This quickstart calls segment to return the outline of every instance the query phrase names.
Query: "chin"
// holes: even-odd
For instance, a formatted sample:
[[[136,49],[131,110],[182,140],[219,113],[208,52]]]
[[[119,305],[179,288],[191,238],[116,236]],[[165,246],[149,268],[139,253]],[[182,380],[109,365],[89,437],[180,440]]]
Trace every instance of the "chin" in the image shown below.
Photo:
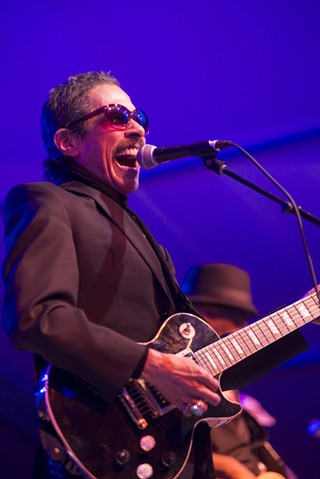
[[[139,181],[135,181],[137,180],[130,182],[129,182],[124,185],[118,189],[119,192],[125,195],[128,195],[135,192],[139,187]]]

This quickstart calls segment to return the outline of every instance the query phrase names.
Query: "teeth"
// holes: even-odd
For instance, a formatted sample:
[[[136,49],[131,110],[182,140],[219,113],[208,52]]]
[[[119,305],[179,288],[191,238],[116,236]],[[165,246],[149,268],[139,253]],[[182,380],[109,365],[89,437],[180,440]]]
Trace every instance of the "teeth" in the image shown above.
[[[126,156],[124,155],[136,156],[138,151],[136,148],[129,148],[124,150],[118,155],[116,156]]]

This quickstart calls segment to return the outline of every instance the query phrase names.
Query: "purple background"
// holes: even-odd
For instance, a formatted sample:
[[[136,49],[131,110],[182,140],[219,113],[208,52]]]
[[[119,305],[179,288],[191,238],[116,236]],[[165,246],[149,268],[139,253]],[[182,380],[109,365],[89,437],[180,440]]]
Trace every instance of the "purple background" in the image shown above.
[[[161,147],[212,139],[229,139],[245,148],[286,188],[301,207],[320,218],[318,195],[320,184],[320,61],[320,3],[316,0],[280,0],[168,1],[84,1],[26,2],[5,0],[0,7],[1,76],[1,204],[8,189],[16,183],[41,179],[44,153],[39,132],[40,108],[50,88],[63,81],[70,75],[91,70],[111,70],[131,96],[135,104],[149,113],[151,125],[150,143]],[[168,248],[174,260],[179,282],[191,265],[210,262],[227,262],[247,269],[251,275],[255,302],[262,315],[294,302],[313,286],[296,218],[282,213],[279,206],[226,176],[219,176],[206,170],[201,160],[189,158],[158,167],[142,174],[140,190],[130,199],[130,204],[144,219],[160,242]],[[248,388],[279,421],[269,432],[274,446],[302,479],[319,478],[320,439],[308,437],[307,426],[310,420],[320,416],[319,358],[320,328],[309,324],[303,329],[311,348],[308,352],[278,369]],[[2,332],[0,338],[0,443],[1,477],[29,479],[35,450],[36,432],[33,406],[32,363],[28,353],[14,351]],[[231,149],[220,155],[229,169],[279,196],[284,197],[245,157]],[[304,221],[305,234],[316,274],[320,278],[319,250],[320,234],[319,227]],[[1,244],[1,259],[5,255]]]

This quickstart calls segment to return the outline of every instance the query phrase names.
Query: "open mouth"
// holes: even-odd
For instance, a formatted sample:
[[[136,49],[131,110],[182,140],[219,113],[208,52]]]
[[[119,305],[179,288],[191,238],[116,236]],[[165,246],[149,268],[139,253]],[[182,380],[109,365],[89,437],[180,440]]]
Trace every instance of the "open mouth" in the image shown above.
[[[132,155],[120,155],[115,158],[118,164],[119,164],[122,166],[133,168],[136,166],[136,156]]]
[[[136,159],[137,151],[139,151],[135,148],[127,148],[127,149],[120,152],[115,155],[115,159],[118,164],[124,167],[135,168],[136,168]]]

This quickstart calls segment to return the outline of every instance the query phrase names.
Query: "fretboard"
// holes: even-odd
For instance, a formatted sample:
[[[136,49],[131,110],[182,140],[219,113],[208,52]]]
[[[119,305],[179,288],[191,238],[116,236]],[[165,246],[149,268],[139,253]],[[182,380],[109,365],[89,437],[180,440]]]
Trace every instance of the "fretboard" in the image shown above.
[[[201,349],[196,352],[195,356],[200,365],[206,368],[214,375],[218,374],[267,346],[317,318],[320,316],[320,308],[318,302],[317,294],[314,293],[264,318]]]

